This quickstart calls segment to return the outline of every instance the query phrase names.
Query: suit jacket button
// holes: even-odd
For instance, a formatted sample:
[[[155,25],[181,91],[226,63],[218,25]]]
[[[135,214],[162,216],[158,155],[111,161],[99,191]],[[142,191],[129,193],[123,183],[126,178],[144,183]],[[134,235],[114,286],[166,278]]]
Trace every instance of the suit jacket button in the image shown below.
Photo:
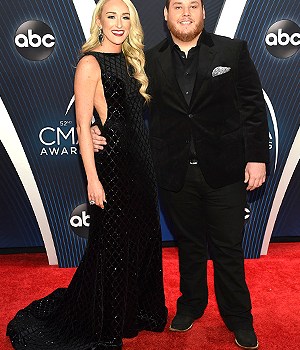
[[[189,118],[193,118],[195,116],[193,114],[189,114],[188,116]]]

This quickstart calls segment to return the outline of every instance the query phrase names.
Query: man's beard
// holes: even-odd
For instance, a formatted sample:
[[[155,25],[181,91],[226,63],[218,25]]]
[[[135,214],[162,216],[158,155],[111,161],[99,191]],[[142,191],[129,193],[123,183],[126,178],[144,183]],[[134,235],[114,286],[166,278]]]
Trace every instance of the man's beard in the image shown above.
[[[172,35],[179,40],[183,42],[189,42],[195,39],[202,31],[204,26],[203,22],[199,22],[196,26],[194,30],[187,32],[181,31],[174,25],[170,23],[167,23],[169,29]]]

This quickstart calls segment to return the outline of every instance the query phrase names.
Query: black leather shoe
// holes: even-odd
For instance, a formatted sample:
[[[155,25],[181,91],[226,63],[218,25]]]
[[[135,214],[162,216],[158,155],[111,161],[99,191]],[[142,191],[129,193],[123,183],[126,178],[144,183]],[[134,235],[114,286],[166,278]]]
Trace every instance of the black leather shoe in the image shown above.
[[[170,331],[179,332],[185,332],[191,329],[193,325],[193,323],[195,319],[194,317],[187,315],[176,314],[176,315],[172,321],[170,326],[169,329]]]
[[[255,333],[254,330],[249,330],[237,329],[239,330],[234,330],[235,339],[235,343],[240,347],[244,349],[258,349],[259,344]]]

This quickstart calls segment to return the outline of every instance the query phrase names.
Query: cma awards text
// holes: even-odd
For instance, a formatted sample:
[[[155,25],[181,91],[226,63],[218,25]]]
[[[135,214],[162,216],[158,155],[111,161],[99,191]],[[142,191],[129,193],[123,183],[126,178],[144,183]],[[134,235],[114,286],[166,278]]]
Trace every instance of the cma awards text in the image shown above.
[[[60,122],[61,127],[54,127],[48,126],[41,129],[39,133],[39,139],[41,143],[46,147],[41,147],[40,154],[42,156],[55,156],[74,155],[78,155],[78,144],[77,135],[74,127],[67,127],[67,125],[72,124],[72,121],[64,121]]]

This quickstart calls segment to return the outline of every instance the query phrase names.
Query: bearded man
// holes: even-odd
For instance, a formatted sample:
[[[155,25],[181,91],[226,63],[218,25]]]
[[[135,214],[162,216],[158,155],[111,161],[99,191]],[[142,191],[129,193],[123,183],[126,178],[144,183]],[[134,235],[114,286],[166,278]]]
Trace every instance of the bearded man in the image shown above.
[[[207,245],[214,265],[214,279],[216,296],[220,313],[227,327],[234,332],[236,344],[247,349],[258,349],[258,342],[253,327],[250,296],[245,280],[242,235],[247,190],[251,191],[262,185],[266,177],[266,163],[268,159],[268,126],[261,86],[256,70],[248,52],[246,42],[210,34],[204,30],[205,11],[202,0],[167,0],[164,13],[171,36],[146,53],[146,71],[150,80],[151,112],[149,123],[150,137],[160,194],[161,206],[178,243],[181,295],[177,301],[177,313],[170,326],[171,331],[187,331],[192,327],[194,320],[201,317],[207,305],[208,299],[207,276]]]

